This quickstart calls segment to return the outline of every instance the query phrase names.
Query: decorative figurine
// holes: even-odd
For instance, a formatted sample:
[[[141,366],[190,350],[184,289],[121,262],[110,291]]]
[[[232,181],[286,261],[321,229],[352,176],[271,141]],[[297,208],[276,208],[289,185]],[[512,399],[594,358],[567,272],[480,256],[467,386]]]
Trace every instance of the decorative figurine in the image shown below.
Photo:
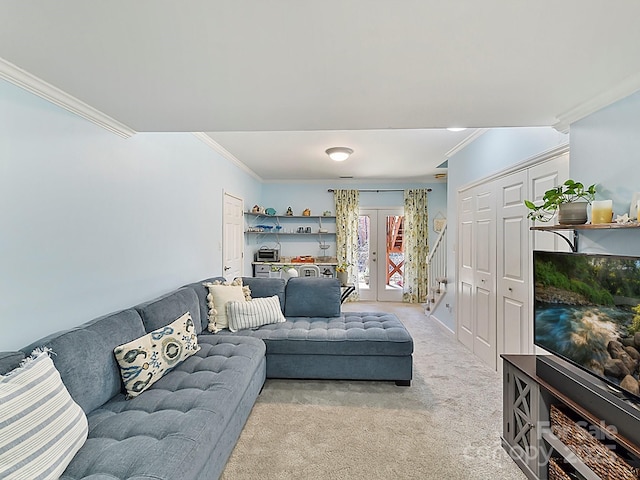
[[[293,211],[291,206],[290,205],[287,209],[286,214],[286,216],[293,216]]]
[[[306,208],[302,213],[303,216],[310,216],[311,214],[311,212],[309,208]]]
[[[255,204],[257,205],[254,205],[251,211],[253,213],[261,213],[261,209],[259,205]]]
[[[266,208],[265,213],[267,215],[272,216],[276,215],[276,210],[274,208],[268,207],[270,208]]]

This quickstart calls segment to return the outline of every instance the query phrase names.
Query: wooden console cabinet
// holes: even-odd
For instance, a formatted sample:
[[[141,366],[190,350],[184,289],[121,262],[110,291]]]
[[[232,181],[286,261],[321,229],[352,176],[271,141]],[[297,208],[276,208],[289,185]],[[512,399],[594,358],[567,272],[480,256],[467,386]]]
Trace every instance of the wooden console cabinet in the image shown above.
[[[503,355],[503,428],[502,445],[529,479],[541,479],[630,480],[640,478],[638,471],[640,464],[640,447],[618,433],[608,420],[593,414],[579,401],[572,400],[536,374],[536,355]],[[558,428],[558,411],[566,422],[567,427]],[[550,473],[549,458],[554,460],[554,472]],[[558,475],[555,465],[560,465],[563,471]],[[554,423],[552,428],[551,414],[554,410]]]

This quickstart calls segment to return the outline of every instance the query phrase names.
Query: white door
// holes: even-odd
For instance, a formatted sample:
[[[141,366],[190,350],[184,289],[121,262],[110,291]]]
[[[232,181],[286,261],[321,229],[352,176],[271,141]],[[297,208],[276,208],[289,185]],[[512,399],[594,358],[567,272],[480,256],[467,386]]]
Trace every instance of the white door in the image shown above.
[[[458,197],[458,217],[459,221],[458,232],[458,281],[457,302],[458,306],[457,327],[458,340],[473,352],[474,320],[473,296],[475,263],[473,230],[475,209],[475,198],[472,191],[468,191]]]
[[[492,184],[478,185],[458,195],[458,216],[459,220],[458,243],[458,294],[457,301],[459,306],[457,326],[458,340],[473,351],[476,355],[493,368],[496,368],[496,314],[495,291],[495,197]]]
[[[530,353],[531,340],[529,336],[529,290],[530,286],[529,249],[529,231],[530,221],[526,218],[528,211],[523,201],[528,198],[527,180],[528,176],[527,171],[523,170],[497,180],[497,333],[497,345],[498,353]],[[503,363],[496,359],[500,368]]]
[[[473,302],[475,309],[474,343],[473,350],[476,355],[495,370],[496,366],[497,339],[496,334],[496,247],[496,225],[495,195],[493,185],[479,186],[475,196],[476,200],[476,205],[474,225],[475,273],[474,281]]]
[[[359,253],[358,270],[359,296],[362,301],[402,301],[404,261],[403,244],[403,207],[388,209],[361,209],[359,221]]]
[[[223,203],[223,275],[227,280],[231,280],[235,278],[243,276],[243,251],[244,239],[243,235],[244,225],[243,210],[244,212],[243,201],[241,198],[231,195],[225,192]]]

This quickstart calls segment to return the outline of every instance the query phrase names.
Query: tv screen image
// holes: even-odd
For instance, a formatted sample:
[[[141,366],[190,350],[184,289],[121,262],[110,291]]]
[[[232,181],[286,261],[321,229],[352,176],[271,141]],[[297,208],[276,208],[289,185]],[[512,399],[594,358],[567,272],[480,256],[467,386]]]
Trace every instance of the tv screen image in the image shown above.
[[[586,371],[631,394],[640,400],[638,377],[638,369],[640,362],[640,257],[594,254],[533,251],[534,273],[534,344],[564,359]]]

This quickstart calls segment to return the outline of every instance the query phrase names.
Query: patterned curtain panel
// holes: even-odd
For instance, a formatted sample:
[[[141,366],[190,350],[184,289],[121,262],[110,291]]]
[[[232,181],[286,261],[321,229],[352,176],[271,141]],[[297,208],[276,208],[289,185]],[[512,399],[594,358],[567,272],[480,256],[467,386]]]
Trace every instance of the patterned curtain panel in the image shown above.
[[[404,192],[404,256],[405,260],[404,271],[403,302],[410,303],[423,303],[427,301],[428,283],[426,262],[429,252],[428,239],[427,189],[411,189]]]
[[[334,193],[336,217],[336,252],[338,264],[344,264],[348,265],[347,269],[348,275],[348,283],[356,284],[356,291],[349,297],[348,301],[354,301],[358,299],[357,284],[358,235],[359,199],[359,190],[335,190]]]

